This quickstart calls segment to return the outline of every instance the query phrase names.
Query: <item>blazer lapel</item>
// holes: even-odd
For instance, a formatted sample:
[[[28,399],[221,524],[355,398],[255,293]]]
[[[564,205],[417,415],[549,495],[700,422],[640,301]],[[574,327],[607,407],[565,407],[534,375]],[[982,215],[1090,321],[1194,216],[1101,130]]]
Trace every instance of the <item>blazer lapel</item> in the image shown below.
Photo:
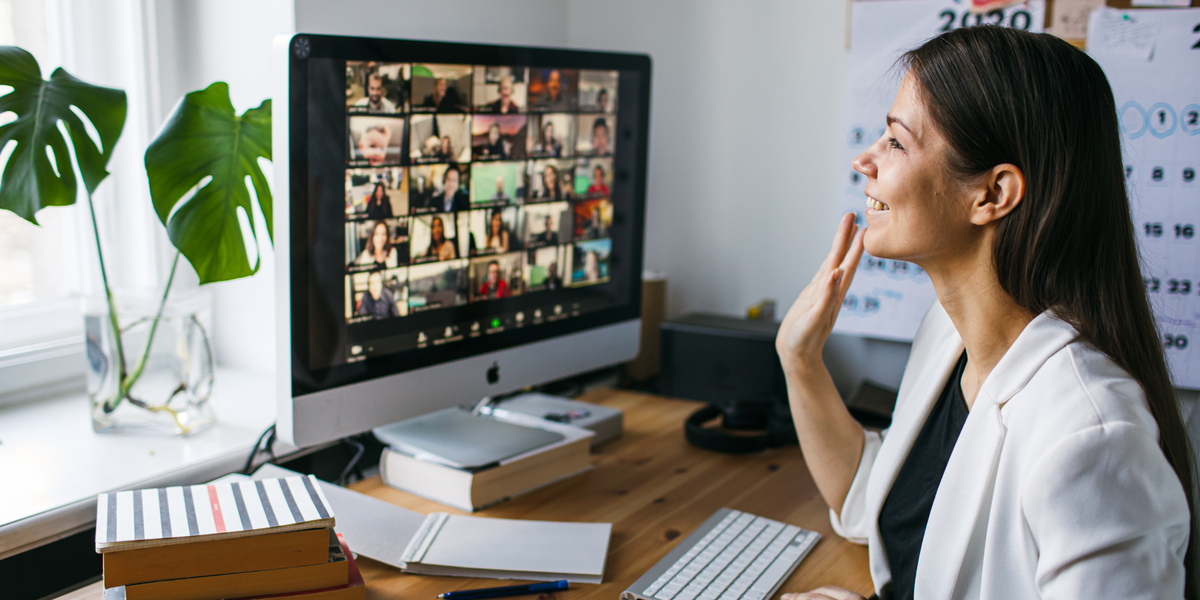
[[[867,513],[878,516],[896,477],[930,412],[963,350],[963,344],[957,333],[953,332],[942,339],[929,352],[922,368],[913,372],[921,374],[904,396],[898,399],[892,422],[874,463],[868,483],[865,500]],[[890,578],[890,571],[886,563],[886,555],[874,550],[871,554],[871,569],[873,578],[878,581]],[[874,537],[878,539],[878,525],[876,521]]]
[[[915,597],[935,600],[965,597],[980,575],[978,571],[998,462],[1007,430],[1003,422],[1001,411],[1006,402],[1023,388],[1048,358],[1079,336],[1071,326],[1044,312],[1030,322],[985,380],[957,441],[938,489],[925,531],[923,543],[919,559],[915,585]]]

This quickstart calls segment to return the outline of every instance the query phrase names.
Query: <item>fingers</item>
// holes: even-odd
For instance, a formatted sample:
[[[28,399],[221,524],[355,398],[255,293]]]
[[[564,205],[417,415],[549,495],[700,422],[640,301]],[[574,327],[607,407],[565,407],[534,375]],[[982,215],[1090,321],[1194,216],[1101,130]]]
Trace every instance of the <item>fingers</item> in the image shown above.
[[[780,600],[863,600],[863,596],[839,587],[831,586],[825,586],[818,589],[805,593],[791,593],[782,595]]]
[[[866,229],[858,230],[851,243],[848,251],[842,261],[840,267],[844,273],[840,285],[840,294],[839,299],[844,297],[853,279],[864,250],[863,241]]]
[[[852,237],[857,226],[855,222],[855,218],[854,213],[846,213],[842,218],[840,222],[830,251],[820,270],[822,273],[831,271],[841,262],[846,253]]]

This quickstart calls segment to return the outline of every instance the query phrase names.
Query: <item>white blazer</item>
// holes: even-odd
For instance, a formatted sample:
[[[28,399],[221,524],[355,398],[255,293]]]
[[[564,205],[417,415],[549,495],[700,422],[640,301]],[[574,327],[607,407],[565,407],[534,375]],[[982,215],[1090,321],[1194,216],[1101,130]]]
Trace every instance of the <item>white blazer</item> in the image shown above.
[[[1189,512],[1182,486],[1159,447],[1157,427],[1140,386],[1112,360],[1082,339],[1070,325],[1044,312],[1027,326],[984,382],[951,455],[933,503],[918,560],[914,596],[919,600],[980,599],[1025,599],[1182,598],[1184,587],[1183,559],[1189,535]],[[919,326],[901,385],[891,427],[881,435],[867,431],[863,456],[840,514],[829,511],[834,530],[848,540],[868,544],[871,574],[877,591],[892,580],[878,529],[879,512],[905,459],[965,346],[945,310],[936,301]]]

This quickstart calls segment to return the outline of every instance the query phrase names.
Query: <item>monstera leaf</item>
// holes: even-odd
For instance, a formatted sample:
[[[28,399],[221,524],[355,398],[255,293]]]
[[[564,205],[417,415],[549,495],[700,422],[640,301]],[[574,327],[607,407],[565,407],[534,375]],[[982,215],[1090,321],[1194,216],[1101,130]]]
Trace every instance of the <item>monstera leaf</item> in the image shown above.
[[[202,283],[230,280],[250,275],[257,271],[258,264],[250,266],[237,211],[242,208],[253,244],[262,249],[253,229],[255,207],[246,182],[248,177],[272,238],[272,197],[267,180],[258,163],[259,158],[271,159],[271,100],[238,116],[230,102],[227,83],[217,82],[205,89],[187,94],[178,105],[160,133],[145,152],[145,163],[154,207],[173,244],[192,264]]]
[[[43,80],[37,62],[29,52],[13,46],[0,46],[0,84],[13,89],[0,97],[0,122],[9,121],[0,127],[0,148],[14,144],[0,181],[0,206],[35,224],[35,213],[44,207],[71,205],[76,199],[77,183],[68,147],[58,125],[61,120],[74,148],[75,162],[90,195],[108,174],[106,167],[123,127],[126,115],[126,96],[123,91],[91,85],[77,79],[58,67],[48,80]]]

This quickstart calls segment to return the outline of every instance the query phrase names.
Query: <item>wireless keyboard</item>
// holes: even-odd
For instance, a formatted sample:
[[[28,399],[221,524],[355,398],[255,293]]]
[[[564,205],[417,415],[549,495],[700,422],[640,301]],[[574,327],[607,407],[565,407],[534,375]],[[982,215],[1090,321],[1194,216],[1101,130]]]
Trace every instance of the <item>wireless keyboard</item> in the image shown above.
[[[621,595],[622,600],[768,600],[820,539],[818,533],[751,514],[722,507]]]

